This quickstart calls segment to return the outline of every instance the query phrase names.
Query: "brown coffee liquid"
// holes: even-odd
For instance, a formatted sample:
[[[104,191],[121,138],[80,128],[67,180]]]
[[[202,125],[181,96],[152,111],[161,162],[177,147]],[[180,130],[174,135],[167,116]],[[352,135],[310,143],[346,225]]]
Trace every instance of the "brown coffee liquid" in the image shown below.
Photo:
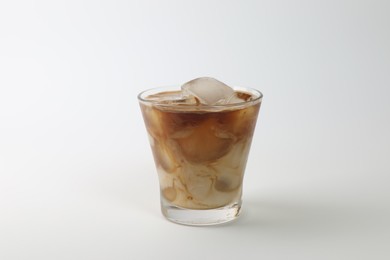
[[[177,102],[171,106],[164,106],[167,102],[156,102],[151,104],[141,103],[141,108],[148,133],[160,181],[161,191],[163,198],[175,205],[186,208],[201,209],[220,207],[224,206],[240,198],[241,194],[243,176],[260,105],[260,101],[251,103],[252,95],[237,91],[236,96],[245,103],[235,106],[218,107],[218,109],[208,107],[197,103],[188,105],[184,102]],[[151,99],[158,100],[158,96],[154,95]],[[162,95],[170,95],[171,93],[162,93]]]

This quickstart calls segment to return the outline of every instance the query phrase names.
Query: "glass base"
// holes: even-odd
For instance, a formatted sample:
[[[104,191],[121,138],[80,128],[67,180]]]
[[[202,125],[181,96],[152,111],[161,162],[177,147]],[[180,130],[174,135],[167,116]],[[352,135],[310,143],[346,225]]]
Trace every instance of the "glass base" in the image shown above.
[[[201,210],[193,209],[182,208],[174,205],[163,199],[161,201],[161,210],[163,215],[170,221],[176,223],[185,225],[198,226],[216,225],[232,221],[236,219],[239,216],[241,208],[241,201],[236,202],[223,207],[212,209],[205,209]]]

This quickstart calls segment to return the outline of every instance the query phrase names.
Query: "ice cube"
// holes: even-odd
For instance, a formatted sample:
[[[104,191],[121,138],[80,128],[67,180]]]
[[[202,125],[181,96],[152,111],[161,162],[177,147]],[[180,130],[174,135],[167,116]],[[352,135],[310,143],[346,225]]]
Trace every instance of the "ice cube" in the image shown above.
[[[253,97],[249,94],[241,92],[236,92],[228,99],[226,103],[229,104],[233,104],[245,102],[250,101],[252,98]]]
[[[163,142],[159,142],[156,140],[154,140],[154,144],[152,150],[154,156],[155,162],[158,166],[162,167],[165,171],[169,173],[173,173],[179,166],[178,162],[177,162],[175,154],[174,155],[173,150],[169,141]]]
[[[147,99],[153,101],[161,101],[159,102],[168,101],[174,101],[183,99],[182,95],[180,91],[164,91],[166,92],[161,92],[147,96]]]
[[[164,92],[161,92],[156,94],[150,95],[146,98],[149,100],[158,102],[158,104],[162,104],[183,105],[195,105],[199,104],[199,100],[197,100],[195,96],[189,95],[183,95],[183,91],[168,91]]]
[[[208,195],[211,191],[213,182],[213,178],[210,173],[210,170],[206,167],[202,165],[193,165],[189,164],[181,168],[181,177],[185,184],[186,189],[193,199],[198,200],[204,200]]]
[[[224,156],[229,152],[234,141],[234,136],[228,135],[213,129],[217,123],[214,119],[210,119],[203,122],[190,130],[186,131],[181,135],[176,136],[175,140],[180,148],[180,150],[183,155],[189,162],[196,163],[203,163],[209,161],[214,161]]]
[[[226,104],[228,101],[235,93],[233,89],[225,84],[213,78],[207,77],[202,77],[190,81],[182,85],[182,90],[184,95],[194,96],[199,99],[200,102],[205,105],[211,105]]]

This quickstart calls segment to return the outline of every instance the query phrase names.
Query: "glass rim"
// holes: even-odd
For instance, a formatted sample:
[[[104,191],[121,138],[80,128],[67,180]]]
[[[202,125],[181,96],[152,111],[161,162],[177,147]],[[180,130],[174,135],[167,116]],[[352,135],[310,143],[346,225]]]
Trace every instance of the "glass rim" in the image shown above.
[[[197,110],[202,109],[216,109],[240,107],[244,106],[248,106],[252,104],[260,103],[262,101],[263,95],[260,91],[254,88],[246,87],[234,86],[230,86],[236,91],[241,91],[249,93],[256,96],[254,98],[248,101],[244,101],[235,103],[228,104],[202,105],[201,106],[197,105],[183,105],[187,110],[193,108]],[[155,105],[159,107],[166,108],[176,107],[177,109],[177,104],[163,104],[156,100],[145,99],[145,94],[149,92],[155,92],[156,93],[166,91],[180,91],[180,86],[176,86],[166,86],[147,89],[139,93],[137,97],[140,102],[148,104]]]

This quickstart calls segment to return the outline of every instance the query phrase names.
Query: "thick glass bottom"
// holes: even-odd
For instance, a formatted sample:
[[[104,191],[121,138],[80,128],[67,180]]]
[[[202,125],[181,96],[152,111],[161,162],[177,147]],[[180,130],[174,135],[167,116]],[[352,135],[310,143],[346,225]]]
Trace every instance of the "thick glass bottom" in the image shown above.
[[[201,209],[203,210],[182,208],[174,205],[162,198],[161,201],[161,206],[162,214],[170,221],[176,223],[185,225],[198,226],[216,225],[232,221],[236,219],[239,216],[241,208],[241,200],[225,206],[223,207],[212,209]]]

